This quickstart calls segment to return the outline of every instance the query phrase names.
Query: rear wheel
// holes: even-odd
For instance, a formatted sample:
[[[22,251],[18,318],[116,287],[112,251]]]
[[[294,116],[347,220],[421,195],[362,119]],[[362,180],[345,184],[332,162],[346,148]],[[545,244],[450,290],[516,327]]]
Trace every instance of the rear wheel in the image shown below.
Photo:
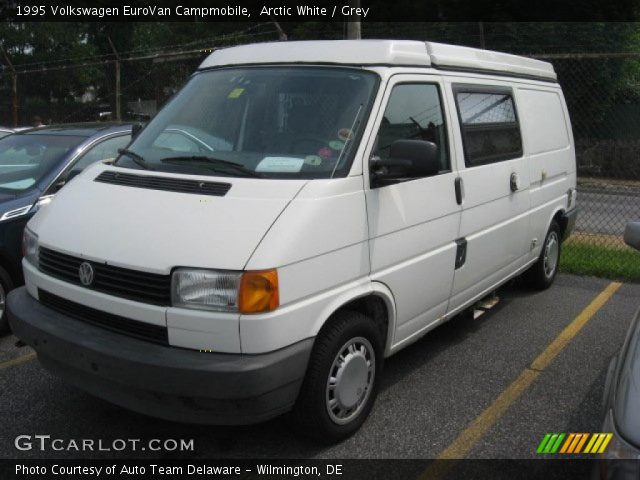
[[[526,275],[526,279],[531,286],[537,289],[542,290],[550,287],[554,280],[558,270],[561,251],[561,230],[559,224],[554,220],[551,224],[548,231],[538,260],[529,270]]]
[[[9,331],[8,318],[6,312],[6,298],[7,294],[13,287],[13,283],[8,273],[0,266],[0,333],[6,333]]]
[[[347,437],[355,432],[367,418],[375,400],[383,363],[383,347],[381,335],[373,321],[361,313],[350,311],[343,311],[337,313],[331,321],[317,337],[300,393],[292,414],[294,425],[300,433],[324,442],[334,442]]]

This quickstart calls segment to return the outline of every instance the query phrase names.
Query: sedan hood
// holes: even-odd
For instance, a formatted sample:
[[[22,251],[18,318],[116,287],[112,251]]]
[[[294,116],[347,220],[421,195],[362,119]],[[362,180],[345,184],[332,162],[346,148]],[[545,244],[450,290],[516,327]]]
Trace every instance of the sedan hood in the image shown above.
[[[640,448],[640,310],[638,310],[629,333],[628,342],[623,350],[622,362],[617,381],[613,410],[616,425],[619,431],[626,440]]]
[[[36,189],[32,189],[26,192],[19,192],[15,193],[5,192],[0,192],[0,217],[5,214],[5,213],[31,205],[40,197],[40,191]]]
[[[13,199],[17,196],[15,194],[11,193],[0,192],[0,204],[12,199]]]
[[[73,255],[122,267],[163,274],[167,274],[176,266],[238,270],[243,269],[258,244],[279,215],[305,184],[306,180],[279,180],[181,175],[133,170],[98,164],[88,169],[62,189],[50,205],[36,214],[28,226],[39,236],[40,245]],[[122,185],[94,181],[103,172],[115,172],[143,177],[152,176],[163,180],[197,182],[216,182],[230,184],[229,190],[222,196],[152,189],[147,186]]]

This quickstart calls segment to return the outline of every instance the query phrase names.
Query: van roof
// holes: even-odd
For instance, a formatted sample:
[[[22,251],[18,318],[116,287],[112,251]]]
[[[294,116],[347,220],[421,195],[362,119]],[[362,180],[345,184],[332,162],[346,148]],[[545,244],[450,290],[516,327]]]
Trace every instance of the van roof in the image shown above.
[[[557,77],[553,67],[550,63],[525,57],[474,48],[428,42],[401,40],[330,40],[328,41],[293,41],[250,44],[220,49],[215,51],[200,64],[200,69],[233,65],[286,64],[298,63],[313,64],[374,65],[435,67],[439,69],[490,73],[555,81]]]

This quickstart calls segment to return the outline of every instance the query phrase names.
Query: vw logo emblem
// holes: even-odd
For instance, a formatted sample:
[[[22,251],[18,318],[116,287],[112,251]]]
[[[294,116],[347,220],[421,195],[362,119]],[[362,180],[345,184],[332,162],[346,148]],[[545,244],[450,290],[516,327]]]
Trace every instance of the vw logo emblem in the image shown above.
[[[89,286],[93,283],[94,277],[94,270],[91,264],[87,262],[83,262],[79,268],[79,278],[81,283],[85,286]]]

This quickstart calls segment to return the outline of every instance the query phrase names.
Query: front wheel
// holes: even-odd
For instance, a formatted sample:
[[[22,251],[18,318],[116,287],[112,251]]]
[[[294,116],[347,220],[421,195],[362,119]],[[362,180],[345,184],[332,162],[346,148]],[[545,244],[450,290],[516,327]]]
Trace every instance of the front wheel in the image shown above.
[[[350,311],[345,311],[337,313],[317,337],[311,356],[305,379],[292,414],[293,423],[301,433],[323,442],[334,442],[350,436],[363,424],[370,412],[375,400],[382,370],[383,360],[383,344],[382,337],[373,321],[361,313]]]
[[[548,231],[539,257],[537,261],[529,270],[526,274],[526,278],[531,286],[537,289],[542,290],[550,287],[554,280],[558,270],[561,251],[561,230],[559,224],[554,220],[551,224]]]

